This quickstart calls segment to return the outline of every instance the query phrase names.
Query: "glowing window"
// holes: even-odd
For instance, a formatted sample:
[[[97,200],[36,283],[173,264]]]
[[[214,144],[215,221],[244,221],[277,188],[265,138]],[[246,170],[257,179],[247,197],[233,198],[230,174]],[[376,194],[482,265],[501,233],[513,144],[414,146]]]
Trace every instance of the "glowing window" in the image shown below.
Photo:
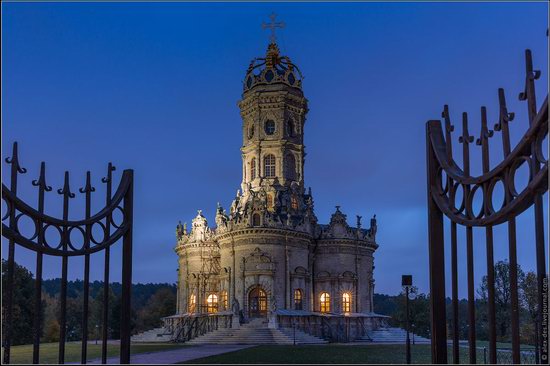
[[[324,313],[325,312],[330,312],[330,297],[329,293],[325,292],[322,292],[320,296],[320,311]]]
[[[228,308],[228,295],[227,291],[222,291],[221,294],[221,298],[222,308],[223,310],[227,310]]]
[[[348,293],[343,293],[342,298],[342,304],[343,312],[347,313],[351,312],[351,295]]]
[[[273,135],[275,131],[275,122],[272,120],[267,120],[265,123],[265,133],[268,135]]]
[[[301,289],[295,289],[294,292],[294,304],[295,310],[303,310],[303,302],[302,293]]]
[[[296,196],[294,195],[292,195],[291,198],[291,208],[295,210],[297,210],[299,205],[298,204],[298,200]]]
[[[252,180],[256,178],[256,160],[257,159],[253,158],[250,163],[250,179]]]
[[[210,294],[207,298],[207,312],[210,313],[216,313],[218,310],[218,296],[215,294]]]
[[[268,194],[267,197],[267,206],[268,210],[273,211],[274,207],[274,199],[272,194]]]
[[[188,310],[189,313],[192,313],[196,311],[196,296],[193,294],[192,294],[189,299]]]
[[[276,169],[275,156],[271,154],[269,154],[264,157],[264,169],[265,177],[269,177],[268,178],[277,176],[276,175]]]

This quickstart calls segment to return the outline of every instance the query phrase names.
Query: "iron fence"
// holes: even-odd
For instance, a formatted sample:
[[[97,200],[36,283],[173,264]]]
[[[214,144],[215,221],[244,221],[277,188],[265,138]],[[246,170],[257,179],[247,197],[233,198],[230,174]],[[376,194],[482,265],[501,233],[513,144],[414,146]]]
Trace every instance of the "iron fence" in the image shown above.
[[[124,170],[118,187],[113,196],[112,186],[114,166],[109,162],[106,176],[101,181],[106,184],[105,206],[95,214],[91,214],[91,204],[92,194],[95,190],[91,183],[91,173],[87,171],[85,186],[78,191],[85,196],[85,218],[80,220],[69,220],[70,200],[76,196],[71,190],[69,172],[64,172],[64,186],[56,191],[63,198],[63,211],[61,219],[45,214],[44,200],[46,192],[50,192],[53,188],[46,184],[46,164],[42,161],[38,179],[31,183],[38,188],[38,209],[33,208],[17,196],[19,174],[23,174],[28,171],[20,165],[17,142],[13,142],[12,158],[6,158],[6,162],[11,165],[10,188],[2,183],[2,198],[6,205],[6,212],[2,218],[2,234],[8,241],[8,254],[4,306],[3,332],[4,362],[9,364],[12,332],[13,308],[14,274],[16,244],[36,253],[35,287],[33,321],[33,363],[40,363],[40,348],[42,305],[41,293],[44,255],[61,257],[60,321],[59,348],[58,363],[65,363],[66,324],[67,314],[67,281],[69,258],[84,257],[83,301],[81,363],[87,362],[89,295],[90,255],[104,251],[104,278],[102,318],[102,362],[106,363],[107,353],[110,247],[122,238],[122,283],[120,329],[120,362],[126,364],[130,362],[130,335],[132,251],[133,201],[133,170]],[[26,234],[22,228],[22,220],[26,217],[32,221],[34,228],[32,235]],[[47,232],[51,230],[59,235],[59,242],[49,242]],[[73,232],[82,235],[83,241],[80,247],[72,237]],[[114,220],[113,215],[118,210],[122,216],[121,223]],[[101,238],[96,236],[102,233]]]
[[[511,359],[513,363],[520,363],[522,356],[520,348],[516,228],[516,217],[529,208],[533,207],[535,220],[534,224],[538,299],[538,342],[542,360],[548,360],[547,334],[547,309],[543,306],[548,297],[545,287],[546,272],[542,196],[548,189],[548,163],[543,153],[543,141],[548,135],[548,95],[537,112],[535,90],[535,80],[540,77],[540,71],[533,70],[531,50],[525,50],[526,74],[524,91],[519,95],[519,99],[527,102],[529,124],[526,132],[512,151],[508,124],[514,119],[514,114],[508,112],[504,90],[498,89],[499,117],[494,129],[501,132],[503,159],[491,170],[489,159],[489,140],[495,133],[488,128],[487,109],[481,106],[481,133],[476,143],[481,149],[482,176],[473,176],[470,172],[470,145],[475,139],[468,132],[468,114],[462,113],[462,133],[458,140],[462,145],[462,169],[453,158],[452,141],[453,127],[447,105],[443,109],[444,130],[440,120],[429,120],[426,125],[429,251],[431,305],[432,363],[447,363],[447,347],[445,293],[445,283],[444,214],[450,221],[450,239],[452,306],[452,329],[458,329],[458,315],[457,226],[464,226],[466,233],[466,254],[467,266],[469,363],[476,363],[476,342],[475,319],[473,227],[485,228],[488,296],[489,363],[497,363],[495,307],[495,284],[493,242],[493,227],[507,222],[510,271],[509,275],[511,298]],[[526,187],[518,193],[515,183],[515,175],[519,168],[526,165],[529,169],[529,181]],[[500,209],[494,202],[493,196],[496,184],[502,185],[504,192],[504,201]],[[453,331],[453,363],[459,363],[459,347],[458,332]],[[474,208],[474,202],[482,202],[479,209]],[[459,188],[463,193],[460,199]]]

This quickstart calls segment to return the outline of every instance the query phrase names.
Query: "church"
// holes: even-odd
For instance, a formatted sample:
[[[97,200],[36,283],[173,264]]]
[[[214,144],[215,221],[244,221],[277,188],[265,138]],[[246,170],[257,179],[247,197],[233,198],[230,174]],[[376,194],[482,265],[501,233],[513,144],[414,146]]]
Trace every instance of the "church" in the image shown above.
[[[242,120],[242,180],[241,185],[229,207],[225,209],[218,203],[214,225],[210,225],[200,210],[193,220],[190,228],[179,223],[176,230],[177,242],[175,249],[179,260],[177,295],[177,317],[207,314],[233,314],[232,327],[260,318],[274,327],[284,321],[284,316],[317,315],[373,317],[374,253],[378,247],[376,240],[377,225],[375,216],[369,221],[370,228],[362,228],[361,216],[357,216],[353,227],[338,205],[328,224],[319,224],[315,214],[312,190],[304,186],[305,156],[304,135],[308,104],[302,88],[302,73],[289,57],[281,54],[273,35],[264,57],[253,58],[244,77],[242,98],[238,103]]]

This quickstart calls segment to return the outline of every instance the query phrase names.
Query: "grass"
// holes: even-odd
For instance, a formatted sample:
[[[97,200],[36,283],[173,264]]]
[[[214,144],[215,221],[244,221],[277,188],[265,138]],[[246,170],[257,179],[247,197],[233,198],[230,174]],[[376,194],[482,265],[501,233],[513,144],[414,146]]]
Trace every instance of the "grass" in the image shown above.
[[[185,347],[181,344],[157,343],[149,344],[131,344],[131,354],[145,353],[175,349]],[[27,364],[32,363],[33,347],[32,345],[11,346],[11,363],[16,364]],[[54,343],[43,343],[40,347],[40,364],[54,364],[58,363],[58,342]],[[72,342],[66,343],[65,350],[65,363],[76,362],[80,362],[81,346],[81,342]],[[97,345],[93,344],[88,344],[88,360],[101,359],[101,343]],[[108,344],[107,351],[107,357],[113,357],[119,356],[119,343],[115,344]]]
[[[511,343],[503,342],[497,342],[496,345],[497,349],[512,349],[512,345]],[[476,342],[476,346],[479,347],[485,347],[489,348],[489,342],[487,341],[483,341],[477,340]],[[523,350],[533,350],[536,348],[532,345],[520,344],[520,349]]]
[[[259,346],[214,356],[207,357],[186,362],[194,364],[198,363],[233,364],[237,363],[252,364],[256,363],[285,364],[324,364],[333,363],[356,364],[396,364],[405,363],[405,345],[336,345],[319,346]],[[430,345],[413,345],[411,351],[412,363],[421,364],[431,364],[431,354]],[[468,363],[468,349],[460,348],[460,363]],[[483,351],[477,351],[477,357],[478,363],[483,363]],[[449,362],[452,362],[451,348],[449,348]]]

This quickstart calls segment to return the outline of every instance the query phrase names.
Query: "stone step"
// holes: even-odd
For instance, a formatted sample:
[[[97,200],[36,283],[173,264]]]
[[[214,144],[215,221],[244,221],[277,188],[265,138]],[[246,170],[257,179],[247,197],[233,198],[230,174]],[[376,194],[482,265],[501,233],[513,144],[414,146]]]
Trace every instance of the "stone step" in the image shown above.
[[[406,343],[406,330],[399,328],[383,328],[368,332],[368,335],[358,340],[359,341],[371,342],[376,343]],[[430,340],[420,336],[414,335],[414,344],[427,344],[431,342]],[[414,334],[410,333],[410,340],[412,344]]]
[[[172,334],[167,332],[166,328],[154,328],[156,329],[149,330],[138,334],[131,337],[131,341],[136,343],[141,342],[169,342],[172,338]]]
[[[289,335],[288,330],[274,329],[265,328],[265,327],[256,328],[254,324],[248,327],[242,327],[238,329],[226,328],[214,331],[190,340],[187,344],[272,344],[289,345],[294,343],[293,336]],[[325,343],[327,342],[299,331],[296,332],[296,344],[314,344]]]

